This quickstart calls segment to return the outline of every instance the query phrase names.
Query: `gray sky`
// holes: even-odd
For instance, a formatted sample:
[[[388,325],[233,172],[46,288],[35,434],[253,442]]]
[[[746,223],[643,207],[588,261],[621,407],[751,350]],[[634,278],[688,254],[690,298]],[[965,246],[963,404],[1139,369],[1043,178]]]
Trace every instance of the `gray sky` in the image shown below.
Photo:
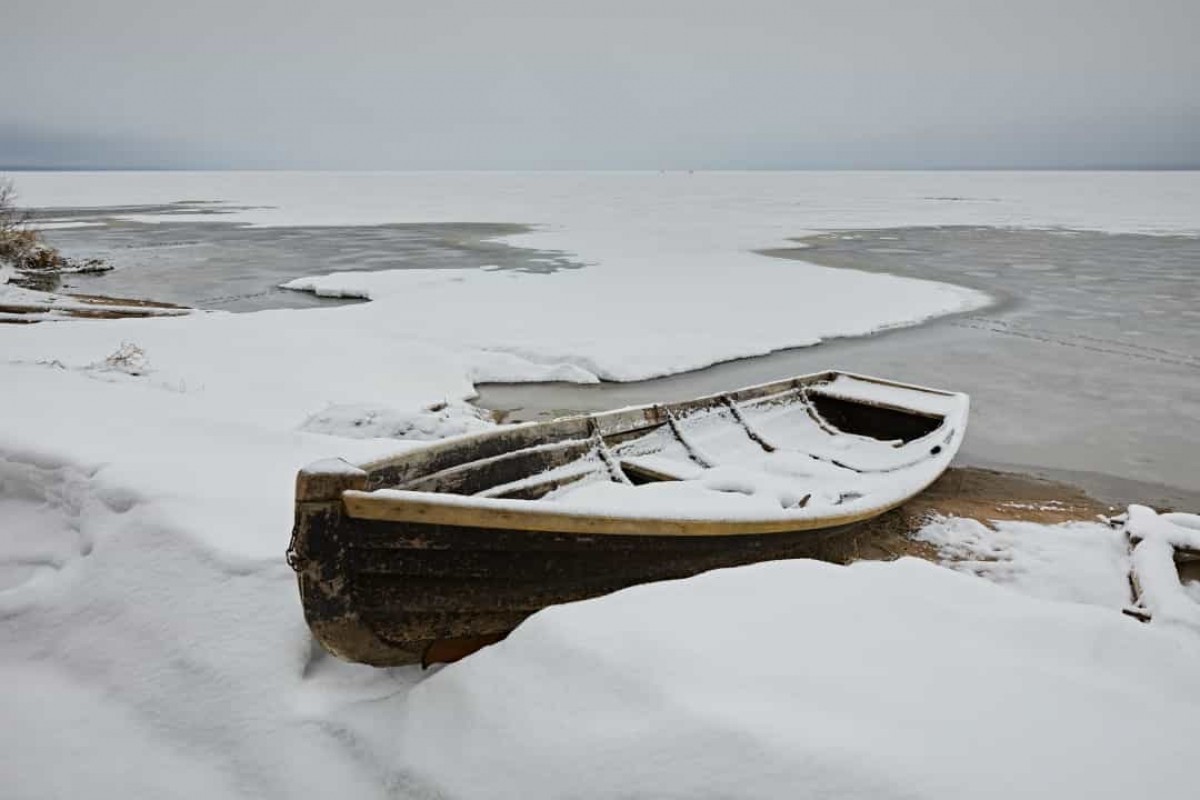
[[[0,21],[0,166],[482,169],[1200,167],[1200,0],[889,0],[678,2],[498,0],[343,0],[337,3],[210,0],[5,0]]]

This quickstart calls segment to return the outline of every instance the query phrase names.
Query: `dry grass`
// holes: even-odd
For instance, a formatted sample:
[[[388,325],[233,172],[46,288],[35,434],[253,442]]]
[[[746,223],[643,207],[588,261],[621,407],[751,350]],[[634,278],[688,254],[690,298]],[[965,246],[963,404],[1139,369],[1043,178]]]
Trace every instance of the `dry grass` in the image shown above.
[[[11,181],[2,181],[0,185],[0,263],[20,264],[37,243],[37,234],[29,228],[27,215],[16,206],[14,189]]]
[[[17,276],[12,282],[27,288],[43,291],[53,291],[57,288],[60,275],[65,272],[80,273],[106,272],[112,267],[99,259],[78,260],[65,257],[55,248],[45,242],[38,231],[30,224],[29,215],[17,206],[15,190],[11,181],[0,181],[0,264],[8,264],[16,268]]]

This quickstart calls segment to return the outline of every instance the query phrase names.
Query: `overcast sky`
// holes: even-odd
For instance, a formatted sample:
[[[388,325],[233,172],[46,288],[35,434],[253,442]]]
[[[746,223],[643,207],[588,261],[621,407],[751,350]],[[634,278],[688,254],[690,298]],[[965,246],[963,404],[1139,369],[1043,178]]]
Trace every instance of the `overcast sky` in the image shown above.
[[[4,0],[0,26],[0,166],[182,167],[384,169],[519,169],[1200,167],[1200,0],[819,0],[708,2],[521,0],[344,0],[334,3],[201,0],[184,3],[144,0]]]

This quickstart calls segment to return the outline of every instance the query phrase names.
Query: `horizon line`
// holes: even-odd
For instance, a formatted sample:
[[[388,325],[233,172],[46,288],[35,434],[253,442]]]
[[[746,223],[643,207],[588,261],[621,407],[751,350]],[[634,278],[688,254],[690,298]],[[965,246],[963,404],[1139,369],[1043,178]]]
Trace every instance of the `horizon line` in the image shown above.
[[[205,166],[112,166],[90,165],[0,165],[0,172],[15,173],[56,172],[316,172],[341,173],[610,173],[807,172],[1185,172],[1200,171],[1200,162],[1193,164],[1144,166],[1132,165],[1034,166],[919,166],[857,167],[853,166],[737,167],[654,168],[602,167],[463,168],[443,167],[394,168]]]

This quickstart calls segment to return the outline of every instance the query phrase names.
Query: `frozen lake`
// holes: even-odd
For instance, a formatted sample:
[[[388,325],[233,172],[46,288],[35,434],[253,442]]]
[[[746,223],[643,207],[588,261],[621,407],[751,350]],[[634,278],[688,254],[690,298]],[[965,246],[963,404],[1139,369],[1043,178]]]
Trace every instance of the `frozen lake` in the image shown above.
[[[666,378],[627,384],[481,385],[478,403],[520,420],[658,401],[669,401],[833,367],[966,391],[972,395],[972,423],[960,460],[975,464],[1033,469],[1073,481],[1107,497],[1196,506],[1200,491],[1195,454],[1200,451],[1200,239],[1193,237],[962,227],[922,227],[830,233],[804,239],[797,248],[766,251],[771,255],[825,265],[947,281],[980,289],[998,298],[998,304],[981,312],[861,338],[835,340]]]
[[[763,256],[954,283],[985,291],[998,300],[990,309],[861,338],[835,340],[659,379],[627,383],[481,384],[478,404],[516,421],[687,397],[833,367],[966,391],[973,396],[972,429],[959,459],[975,465],[1015,468],[1073,481],[1104,497],[1194,507],[1200,502],[1200,483],[1194,457],[1200,442],[1200,237],[964,226],[834,231],[797,240],[795,247],[761,251]],[[583,266],[567,253],[510,246],[498,238],[528,230],[522,225],[491,223],[427,223],[354,226],[253,227],[227,222],[197,204],[99,209],[54,209],[53,219],[92,224],[49,230],[50,239],[70,254],[102,256],[119,268],[106,275],[72,277],[70,287],[82,292],[147,298],[233,311],[324,306],[344,302],[276,288],[278,283],[298,276],[339,270],[466,269],[492,265],[508,270],[546,272]],[[196,221],[197,211],[213,221]]]

